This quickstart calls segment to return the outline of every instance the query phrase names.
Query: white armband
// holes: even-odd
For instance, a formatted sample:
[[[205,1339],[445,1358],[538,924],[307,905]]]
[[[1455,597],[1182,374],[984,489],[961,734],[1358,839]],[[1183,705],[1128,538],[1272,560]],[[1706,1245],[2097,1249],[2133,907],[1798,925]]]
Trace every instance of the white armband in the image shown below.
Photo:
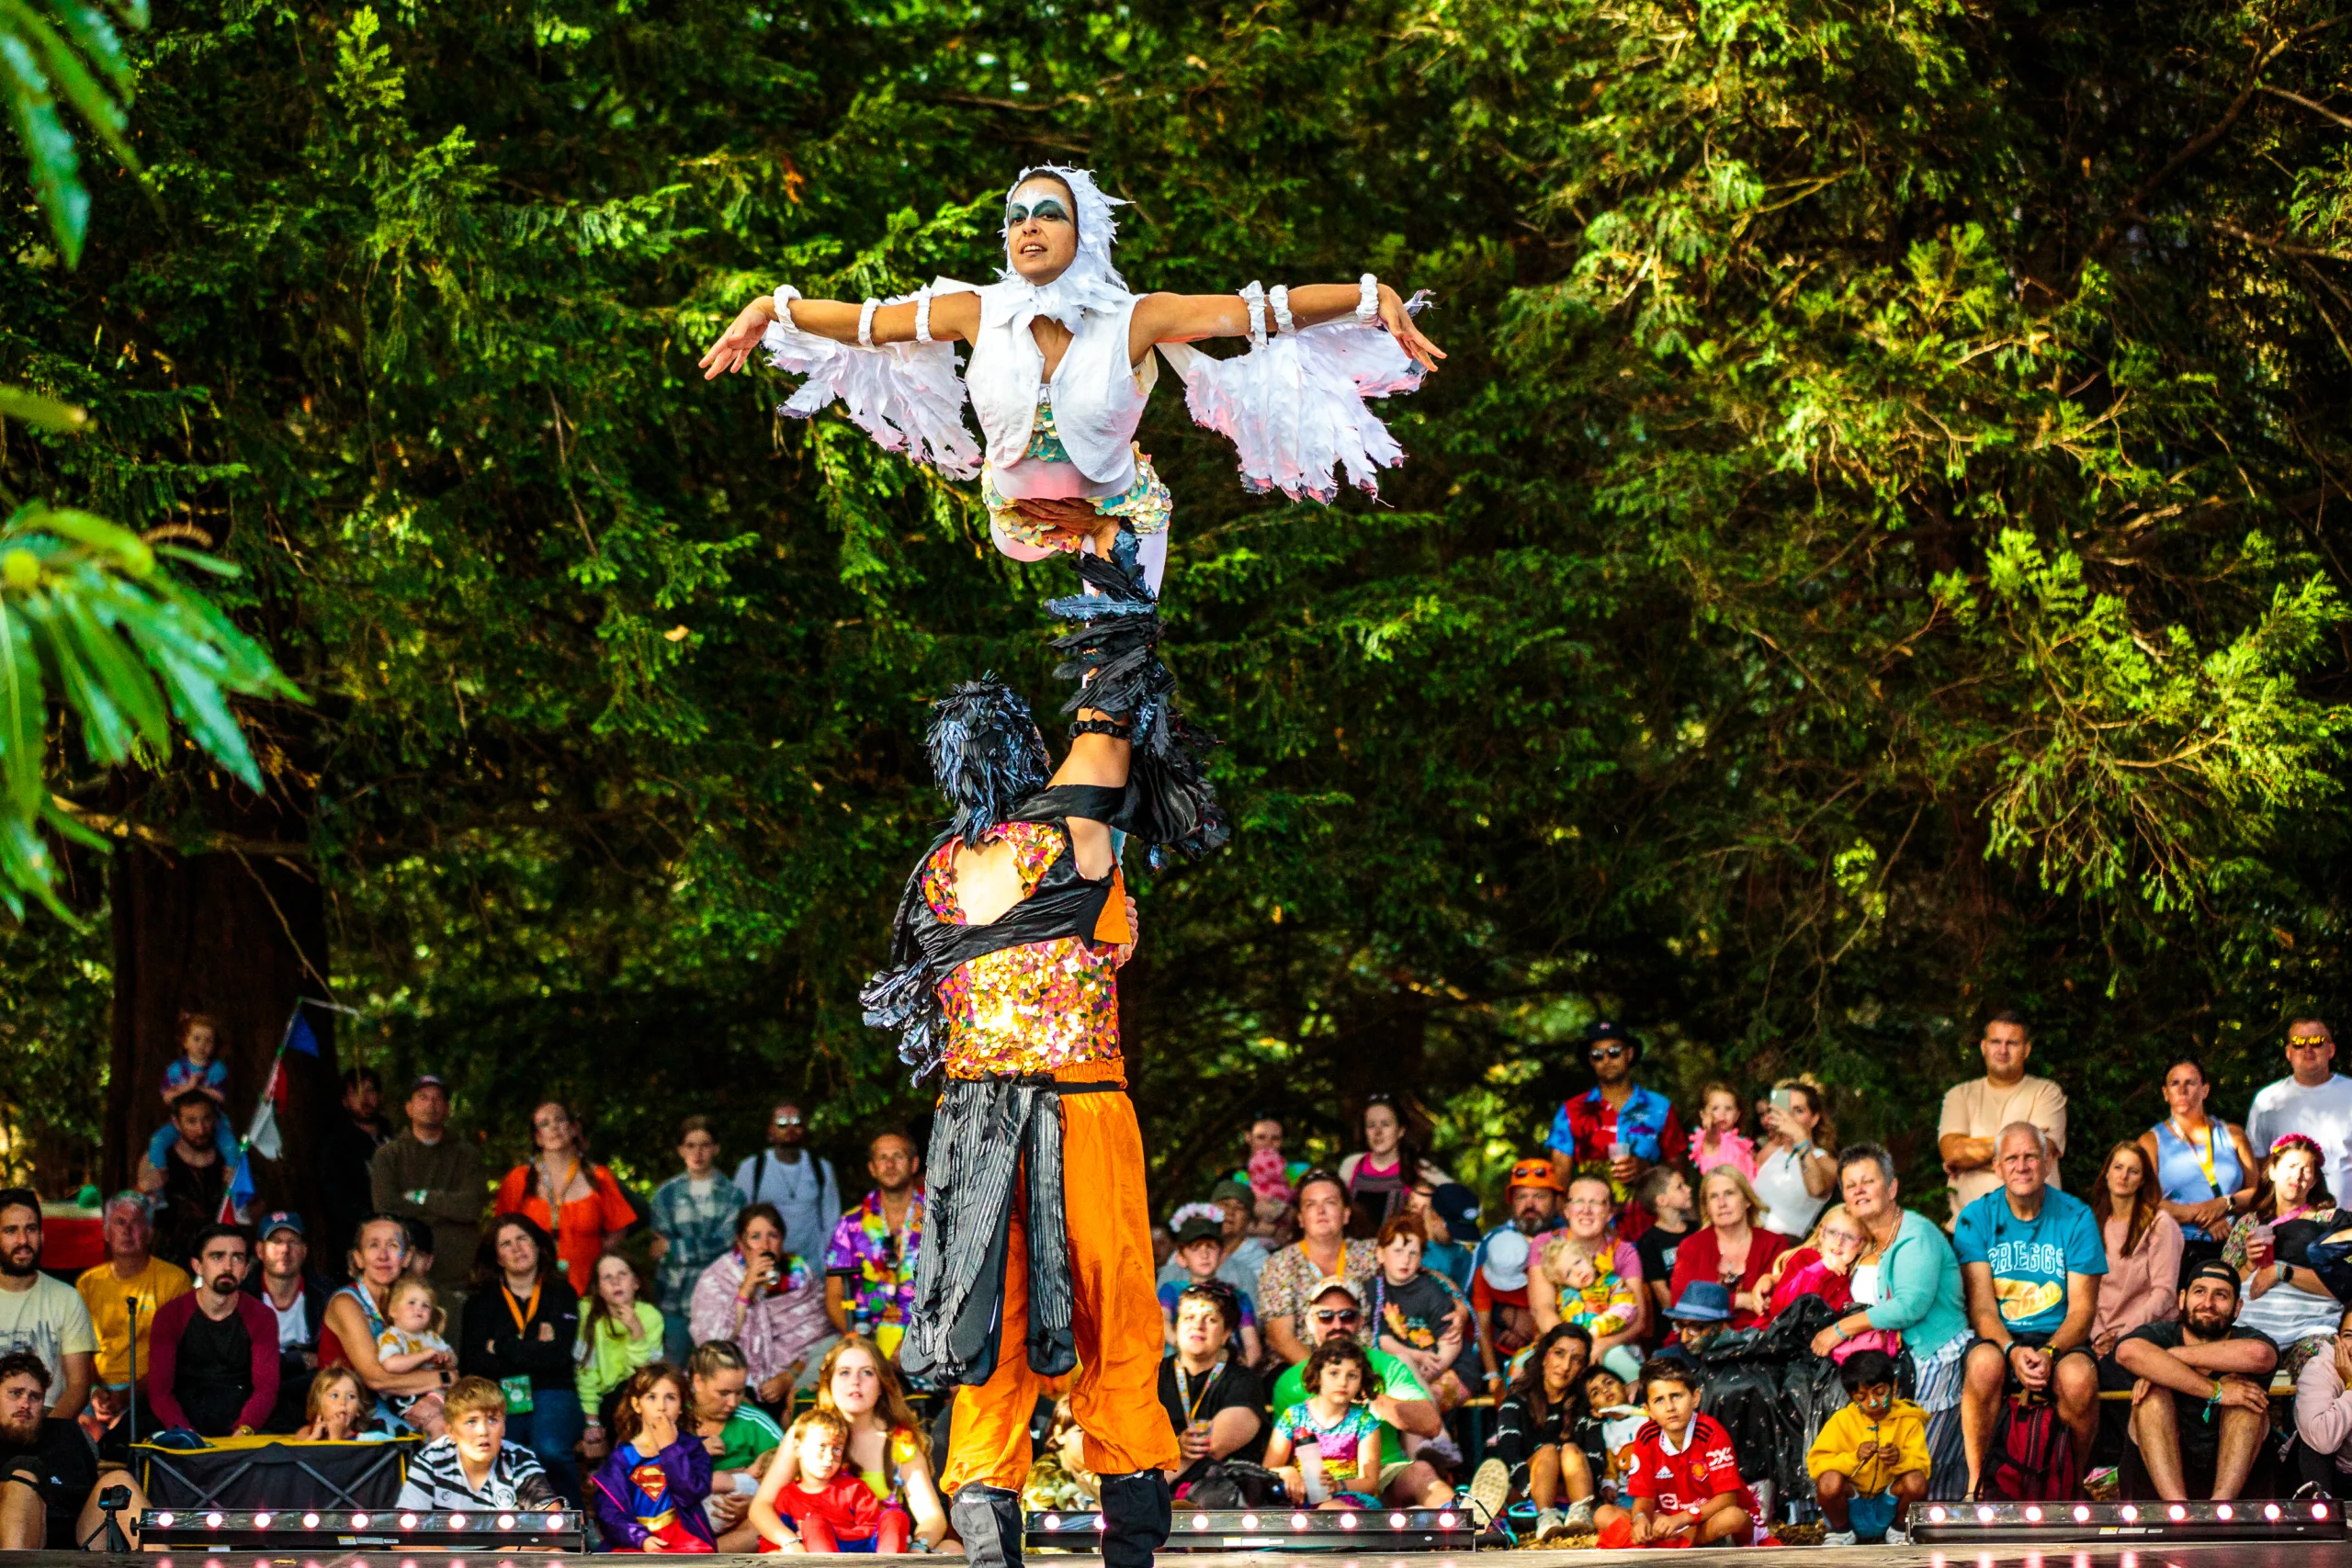
[[[1276,335],[1293,335],[1297,330],[1289,304],[1289,291],[1286,286],[1277,285],[1269,291],[1268,298],[1273,315]]]
[[[798,290],[789,284],[778,287],[773,293],[772,299],[779,318],[792,330],[797,330],[789,308],[790,301],[801,298]]]
[[[1247,307],[1249,321],[1249,339],[1253,349],[1262,347],[1266,341],[1266,308],[1264,291],[1261,283],[1254,280],[1238,292]]]
[[[926,286],[918,289],[914,297],[916,307],[915,330],[915,341],[919,344],[928,344],[933,341],[930,330],[930,314],[932,303],[932,290]]]
[[[1359,322],[1369,325],[1378,319],[1378,286],[1375,275],[1367,272],[1360,277],[1360,297],[1354,314]]]
[[[877,298],[868,297],[862,303],[856,337],[860,347],[870,349],[875,346],[872,336],[872,324],[880,302]]]

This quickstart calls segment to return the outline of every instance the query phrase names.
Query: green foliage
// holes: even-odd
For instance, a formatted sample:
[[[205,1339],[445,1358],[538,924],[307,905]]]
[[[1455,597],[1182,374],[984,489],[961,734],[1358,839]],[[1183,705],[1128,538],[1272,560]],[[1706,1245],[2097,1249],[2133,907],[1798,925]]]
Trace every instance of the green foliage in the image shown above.
[[[24,150],[31,184],[67,265],[79,260],[91,201],[83,180],[74,139],[59,111],[61,100],[72,108],[125,168],[139,166],[127,138],[128,109],[132,92],[133,68],[114,26],[117,20],[135,29],[147,23],[146,0],[0,0],[0,97]]]

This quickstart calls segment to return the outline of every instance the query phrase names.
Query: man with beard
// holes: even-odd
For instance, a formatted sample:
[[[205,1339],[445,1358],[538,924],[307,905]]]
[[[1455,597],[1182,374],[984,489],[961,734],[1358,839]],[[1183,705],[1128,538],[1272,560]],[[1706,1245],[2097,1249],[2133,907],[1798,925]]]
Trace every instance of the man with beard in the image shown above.
[[[2166,1502],[2202,1497],[2227,1501],[2241,1496],[2268,1429],[2267,1383],[2279,1358],[2276,1346],[2258,1331],[2234,1327],[2241,1286],[2233,1269],[2217,1258],[2199,1266],[2179,1293],[2180,1320],[2145,1325],[2122,1339],[2113,1355],[2118,1367],[2135,1379],[2130,1429],[2152,1484]]]
[[[876,1136],[869,1145],[869,1173],[877,1185],[857,1208],[842,1215],[833,1230],[826,1259],[826,1310],[837,1331],[866,1337],[895,1360],[914,1302],[915,1260],[923,1231],[924,1196],[917,1181],[922,1163],[910,1137],[889,1130]]]
[[[1641,1040],[1611,1021],[1601,1021],[1587,1029],[1586,1052],[1596,1082],[1593,1089],[1562,1105],[1547,1139],[1559,1178],[1588,1173],[1606,1176],[1611,1182],[1613,1199],[1622,1208],[1634,1185],[1653,1166],[1679,1158],[1690,1143],[1674,1108],[1665,1094],[1635,1084],[1633,1075],[1643,1053]],[[1647,1216],[1636,1207],[1622,1213],[1619,1238],[1632,1243],[1646,1226]]]
[[[49,1414],[62,1420],[80,1416],[92,1388],[96,1340],[88,1313],[75,1290],[40,1272],[43,1229],[40,1198],[28,1188],[0,1189],[0,1353],[27,1350],[37,1358],[48,1374],[42,1387],[58,1391]]]
[[[1507,1360],[1534,1339],[1537,1331],[1528,1300],[1528,1266],[1537,1238],[1565,1224],[1559,1210],[1566,1190],[1551,1160],[1531,1157],[1514,1165],[1505,1196],[1510,1220],[1488,1232],[1479,1241],[1472,1259],[1470,1292],[1487,1393],[1498,1398],[1504,1391]]]
[[[161,1168],[141,1154],[135,1185],[156,1201],[154,1248],[162,1256],[174,1258],[186,1257],[198,1231],[219,1219],[238,1152],[233,1140],[219,1129],[219,1106],[203,1091],[191,1089],[173,1100],[172,1111],[176,1138],[166,1151]]]
[[[278,1326],[272,1309],[241,1289],[251,1259],[246,1236],[240,1227],[214,1224],[199,1232],[188,1256],[198,1289],[165,1304],[157,1314],[153,1341],[153,1366],[148,1380],[148,1400],[164,1427],[190,1429],[210,1438],[259,1432],[275,1409],[279,1382]]]
[[[824,1258],[842,1214],[838,1185],[832,1165],[806,1149],[806,1120],[799,1105],[787,1100],[775,1105],[768,1122],[768,1147],[741,1162],[734,1179],[749,1203],[771,1203],[783,1218],[786,1252],[812,1261]]]
[[[148,1503],[128,1471],[103,1461],[75,1421],[43,1415],[51,1375],[39,1356],[21,1349],[0,1356],[0,1551],[105,1550],[106,1543],[100,1494],[119,1486],[127,1494],[116,1513],[132,1549],[137,1549],[136,1520]]]
[[[309,1390],[319,1366],[318,1352],[331,1286],[306,1268],[310,1253],[301,1215],[281,1210],[265,1215],[258,1224],[260,1269],[248,1271],[244,1292],[268,1308],[275,1321],[279,1363],[279,1391],[268,1430],[289,1433],[302,1425]]]

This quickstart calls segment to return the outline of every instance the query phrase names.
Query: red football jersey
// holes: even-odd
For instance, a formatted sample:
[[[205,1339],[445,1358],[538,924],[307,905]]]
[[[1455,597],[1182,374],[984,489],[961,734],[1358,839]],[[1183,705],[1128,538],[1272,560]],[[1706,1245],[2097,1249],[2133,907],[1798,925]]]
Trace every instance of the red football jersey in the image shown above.
[[[1627,1496],[1656,1498],[1659,1513],[1693,1513],[1718,1494],[1735,1493],[1752,1520],[1759,1518],[1758,1503],[1739,1474],[1733,1443],[1726,1430],[1711,1415],[1696,1414],[1683,1448],[1671,1450],[1656,1421],[1644,1423],[1632,1446],[1635,1461],[1624,1481]]]

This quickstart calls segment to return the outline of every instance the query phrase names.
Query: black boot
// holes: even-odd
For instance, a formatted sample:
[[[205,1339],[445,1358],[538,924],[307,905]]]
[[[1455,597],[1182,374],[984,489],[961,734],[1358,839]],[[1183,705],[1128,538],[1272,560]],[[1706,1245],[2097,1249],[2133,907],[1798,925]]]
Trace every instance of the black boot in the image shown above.
[[[1171,1498],[1168,1480],[1159,1470],[1100,1477],[1104,1526],[1100,1543],[1105,1568],[1151,1568],[1156,1551],[1166,1543],[1171,1528]]]
[[[965,1556],[971,1568],[1022,1568],[1023,1517],[1018,1495],[1012,1491],[968,1483],[955,1494],[948,1510],[956,1533],[964,1543]]]

